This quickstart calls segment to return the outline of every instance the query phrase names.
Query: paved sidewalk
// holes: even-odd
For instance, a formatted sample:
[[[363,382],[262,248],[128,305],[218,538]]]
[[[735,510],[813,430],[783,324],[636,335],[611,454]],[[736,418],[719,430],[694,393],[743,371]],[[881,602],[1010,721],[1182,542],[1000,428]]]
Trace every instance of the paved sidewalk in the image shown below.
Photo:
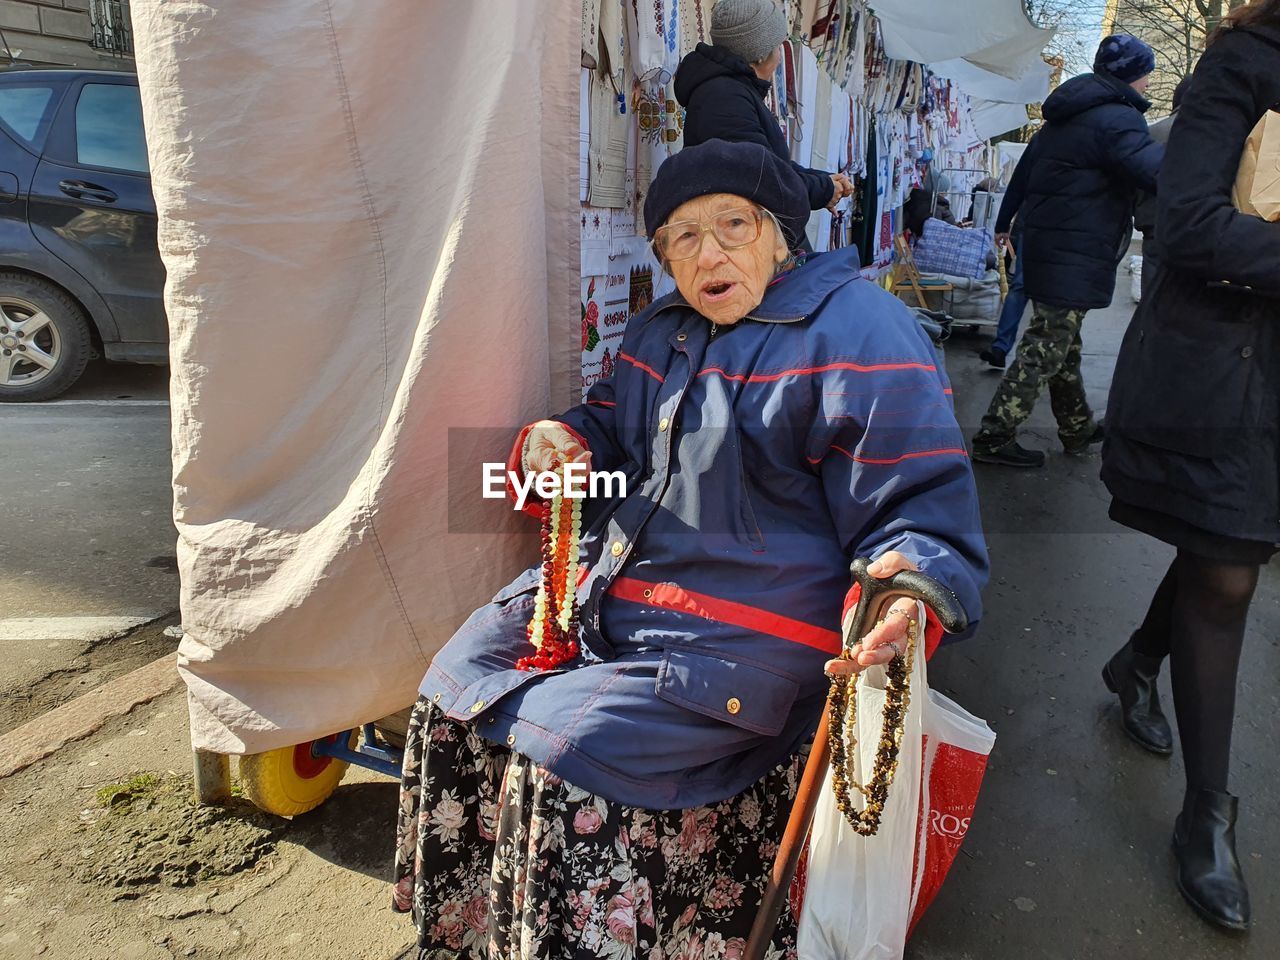
[[[95,735],[70,743],[45,760],[0,781],[0,956],[8,960],[187,960],[278,960],[289,957],[311,960],[388,960],[401,954],[414,938],[410,921],[388,909],[397,786],[390,778],[353,769],[333,798],[312,813],[288,821],[261,816],[275,831],[260,850],[253,850],[244,838],[262,841],[265,832],[243,802],[235,818],[216,825],[220,832],[190,825],[195,812],[178,815],[144,796],[122,820],[127,829],[108,829],[114,807],[104,809],[95,794],[146,772],[178,785],[191,768],[184,687],[180,687],[107,722]],[[92,868],[138,879],[155,872],[180,881],[117,886],[85,878]],[[150,865],[148,849],[167,850],[167,864]],[[195,878],[212,871],[221,874],[192,882],[181,875],[190,868]],[[188,840],[200,849],[186,856],[182,844]],[[177,835],[179,844],[163,844],[165,833]]]
[[[919,928],[907,957],[926,960],[1064,960],[1068,958],[1203,960],[1280,957],[1280,836],[1270,827],[1280,816],[1280,760],[1274,747],[1280,736],[1280,573],[1274,564],[1263,572],[1244,653],[1233,756],[1233,791],[1241,795],[1240,851],[1250,886],[1257,926],[1246,938],[1227,935],[1205,926],[1185,905],[1174,887],[1169,838],[1182,795],[1182,761],[1157,759],[1131,744],[1121,731],[1113,701],[1100,680],[1100,667],[1136,626],[1174,551],[1108,521],[1109,497],[1098,478],[1099,456],[1077,459],[1062,454],[1046,396],[1035,411],[1023,443],[1049,452],[1043,471],[976,465],[994,569],[981,631],[973,641],[941,652],[931,665],[931,683],[991,723],[999,737],[972,827],[947,884]],[[1089,314],[1084,325],[1085,376],[1094,409],[1102,411],[1121,337],[1133,310],[1123,271],[1113,308]],[[959,417],[972,434],[999,379],[974,353],[987,339],[957,336],[947,346]],[[1161,694],[1172,718],[1172,699],[1165,673]]]

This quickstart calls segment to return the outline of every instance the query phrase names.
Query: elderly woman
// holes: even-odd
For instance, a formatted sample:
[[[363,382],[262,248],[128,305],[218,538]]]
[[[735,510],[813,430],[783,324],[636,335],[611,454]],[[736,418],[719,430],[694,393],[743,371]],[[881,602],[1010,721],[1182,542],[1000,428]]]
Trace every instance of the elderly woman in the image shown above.
[[[414,914],[422,957],[691,957],[740,955],[795,792],[803,752],[814,731],[827,688],[823,665],[841,650],[839,628],[851,557],[873,556],[877,576],[917,567],[951,587],[974,620],[987,567],[971,470],[932,346],[903,305],[860,276],[850,253],[824,254],[798,264],[791,253],[809,212],[804,186],[790,167],[761,145],[712,141],[683,151],[661,166],[645,205],[655,250],[679,289],[629,321],[614,377],[594,385],[583,405],[524,430],[512,459],[535,471],[573,459],[628,476],[626,495],[588,501],[584,510],[577,656],[554,672],[521,670],[540,569],[528,570],[471,617],[437,656],[422,682],[405,752],[395,905]],[[913,629],[911,604],[901,600],[855,651],[855,666],[889,662]],[[779,956],[795,954],[795,918],[785,914],[774,939]]]

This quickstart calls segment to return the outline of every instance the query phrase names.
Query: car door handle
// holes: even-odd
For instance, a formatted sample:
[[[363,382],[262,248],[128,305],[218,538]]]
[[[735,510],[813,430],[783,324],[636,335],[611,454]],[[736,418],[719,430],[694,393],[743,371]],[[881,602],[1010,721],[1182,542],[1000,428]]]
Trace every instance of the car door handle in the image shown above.
[[[118,195],[113,191],[95,184],[73,180],[64,180],[59,183],[59,187],[62,192],[75,199],[91,200],[106,203],[113,203],[118,199]]]

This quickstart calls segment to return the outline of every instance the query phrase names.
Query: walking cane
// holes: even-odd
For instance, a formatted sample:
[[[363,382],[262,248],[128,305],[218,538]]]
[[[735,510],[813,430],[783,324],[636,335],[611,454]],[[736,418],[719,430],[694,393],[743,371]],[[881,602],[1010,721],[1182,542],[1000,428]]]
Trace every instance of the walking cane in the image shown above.
[[[830,758],[828,723],[830,707],[829,701],[824,708],[784,834],[747,943],[743,960],[763,960],[785,903],[811,824]],[[921,600],[934,611],[946,632],[955,633],[966,629],[967,617],[955,594],[931,578],[917,571],[903,571],[883,580],[868,573],[869,560],[859,557],[851,565],[852,576],[861,586],[861,596],[843,639],[844,649],[849,649],[860,640],[873,620],[872,611],[878,613],[890,600],[905,596]]]

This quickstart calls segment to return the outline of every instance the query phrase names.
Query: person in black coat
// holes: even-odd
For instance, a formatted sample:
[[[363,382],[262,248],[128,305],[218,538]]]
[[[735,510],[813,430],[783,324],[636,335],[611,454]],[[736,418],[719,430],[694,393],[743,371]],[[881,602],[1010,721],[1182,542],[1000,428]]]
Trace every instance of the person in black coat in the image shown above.
[[[774,0],[719,0],[712,9],[710,33],[713,45],[701,43],[683,59],[673,80],[677,101],[685,107],[684,146],[694,146],[711,139],[758,143],[792,166],[804,182],[812,210],[832,207],[854,190],[847,176],[807,168],[791,160],[784,133],[765,103],[788,31],[785,13]]]
[[[998,240],[1008,242],[1008,226],[1015,213],[1023,228],[1020,246],[1025,291],[1035,308],[1013,364],[1007,370],[973,441],[974,460],[1020,467],[1042,467],[1045,453],[1020,447],[1015,431],[1033,410],[1042,386],[1047,382],[1064,450],[1081,455],[1103,436],[1089,408],[1080,371],[1081,327],[1086,311],[1111,304],[1118,264],[1130,242],[1136,189],[1154,189],[1164,150],[1152,140],[1142,115],[1150,105],[1142,94],[1156,62],[1151,48],[1133,36],[1117,35],[1102,40],[1092,72],[1067,81],[1043,103],[1045,124],[1021,157],[997,219]]]
[[[1151,283],[1158,265],[1154,242],[1155,224],[1158,207],[1157,196],[1141,190],[1136,203],[1134,214],[1134,227],[1143,234],[1142,297],[1150,292]],[[1172,111],[1170,115],[1150,124],[1149,129],[1154,140],[1161,145],[1166,145],[1178,110],[1190,85],[1191,77],[1187,75],[1177,84],[1172,96]]]
[[[1157,698],[1156,676],[1167,655],[1186,771],[1186,795],[1174,829],[1178,889],[1203,917],[1226,928],[1242,929],[1250,923],[1250,903],[1235,849],[1237,799],[1227,792],[1237,672],[1247,617],[1260,566],[1276,553],[1280,522],[1280,224],[1241,214],[1232,205],[1232,190],[1247,136],[1267,110],[1280,102],[1280,0],[1264,0],[1236,11],[1206,49],[1171,132],[1166,161],[1159,180],[1156,244],[1160,265],[1124,337],[1110,394],[1102,477],[1112,496],[1112,519],[1177,547],[1176,557],[1158,588],[1143,623],[1104,669],[1104,681],[1119,697],[1124,728],[1137,743],[1157,753],[1170,753],[1173,739]]]

